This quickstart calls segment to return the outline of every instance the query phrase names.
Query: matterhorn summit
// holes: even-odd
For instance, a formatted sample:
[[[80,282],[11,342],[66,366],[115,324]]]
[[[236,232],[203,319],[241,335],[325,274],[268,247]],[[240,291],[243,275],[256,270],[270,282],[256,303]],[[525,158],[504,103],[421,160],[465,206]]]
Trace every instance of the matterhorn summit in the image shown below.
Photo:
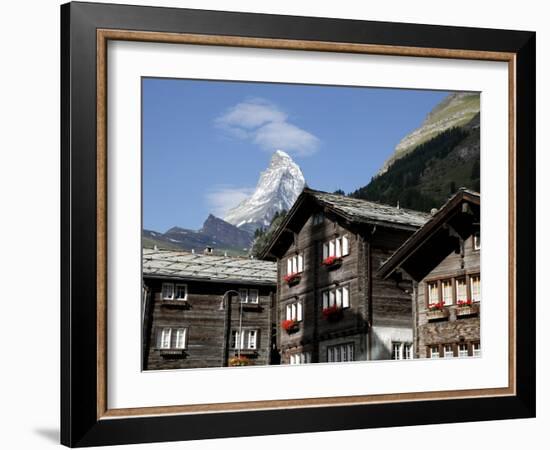
[[[258,228],[268,227],[275,213],[290,209],[305,186],[305,179],[300,168],[287,153],[277,149],[272,155],[269,167],[261,174],[254,193],[228,212],[223,220],[250,232],[254,232]]]

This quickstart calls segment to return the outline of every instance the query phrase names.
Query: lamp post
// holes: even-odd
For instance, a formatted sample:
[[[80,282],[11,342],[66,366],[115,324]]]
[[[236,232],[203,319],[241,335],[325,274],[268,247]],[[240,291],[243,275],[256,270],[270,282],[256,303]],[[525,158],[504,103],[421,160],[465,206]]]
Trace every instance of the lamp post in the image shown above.
[[[239,292],[232,290],[228,290],[223,294],[219,310],[225,310],[224,327],[224,342],[222,354],[223,368],[228,366],[231,329],[231,308],[232,304],[230,294],[236,294],[240,304],[239,327],[239,336],[237,346],[237,354],[240,359],[241,353],[241,343],[243,342],[242,333],[242,317],[243,307],[241,298]]]

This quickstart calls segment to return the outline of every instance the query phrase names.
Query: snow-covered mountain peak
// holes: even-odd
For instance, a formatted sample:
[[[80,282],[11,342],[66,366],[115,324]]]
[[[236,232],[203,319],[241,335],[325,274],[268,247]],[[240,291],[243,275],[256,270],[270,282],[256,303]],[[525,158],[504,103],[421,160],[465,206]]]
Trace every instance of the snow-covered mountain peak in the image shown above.
[[[273,153],[268,168],[261,173],[254,193],[228,212],[223,220],[253,233],[256,228],[267,227],[270,223],[272,218],[276,212],[290,209],[305,186],[305,179],[300,168],[286,152],[278,150]]]

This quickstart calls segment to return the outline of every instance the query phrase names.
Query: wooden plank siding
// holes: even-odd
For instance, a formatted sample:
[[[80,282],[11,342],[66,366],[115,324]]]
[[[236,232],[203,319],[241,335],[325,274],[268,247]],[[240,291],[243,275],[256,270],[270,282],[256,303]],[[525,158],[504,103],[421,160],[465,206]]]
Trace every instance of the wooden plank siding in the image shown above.
[[[258,330],[257,343],[257,350],[251,352],[243,350],[242,354],[248,354],[253,365],[265,365],[271,363],[272,339],[272,309],[275,286],[213,282],[198,280],[179,281],[144,277],[144,283],[150,292],[150,324],[143,337],[145,347],[144,370],[220,367],[224,366],[225,321],[226,311],[220,307],[226,291],[238,291],[242,288],[259,290],[258,305],[243,305],[242,320],[242,330]],[[158,334],[162,328],[187,328],[187,347],[181,355],[163,355],[158,345]],[[187,301],[178,305],[178,301],[168,302],[162,299],[162,282],[169,282],[187,285]],[[240,304],[235,294],[231,294],[231,310],[230,329],[239,330]],[[230,348],[229,357],[237,352]]]
[[[474,306],[475,313],[470,316],[462,317],[457,317],[456,295],[454,294],[456,287],[455,281],[462,278],[466,278],[467,297],[471,299],[469,276],[473,275],[480,276],[480,251],[474,249],[473,235],[463,241],[463,253],[451,253],[419,282],[415,290],[415,300],[418,318],[418,326],[415,349],[416,357],[429,357],[428,347],[435,345],[453,344],[455,348],[458,343],[467,343],[471,354],[471,344],[480,342],[480,327],[479,306]],[[429,321],[428,314],[427,284],[431,282],[440,282],[444,280],[452,280],[453,292],[453,305],[447,308],[449,317],[441,321]]]
[[[355,360],[372,359],[372,355],[377,355],[377,359],[391,359],[391,344],[384,339],[368,344],[368,332],[371,327],[381,326],[380,330],[397,328],[406,330],[408,341],[412,343],[412,311],[411,300],[412,284],[409,279],[397,284],[393,281],[379,279],[372,275],[387,257],[411,235],[412,231],[389,229],[382,227],[374,228],[370,226],[349,224],[336,215],[325,211],[324,221],[320,224],[314,224],[312,215],[299,231],[294,233],[294,240],[283,255],[278,258],[277,307],[279,323],[278,347],[281,352],[281,362],[288,365],[291,355],[303,352],[311,352],[312,362],[327,362],[327,348],[331,345],[353,343]],[[348,286],[350,294],[350,307],[345,309],[341,319],[335,322],[327,321],[322,315],[322,291],[337,286]],[[349,255],[343,256],[341,267],[330,269],[321,264],[323,244],[328,240],[345,235],[349,238]],[[286,305],[300,300],[303,305],[303,319],[297,332],[287,333],[281,327],[281,322],[285,319]],[[304,270],[299,283],[290,286],[282,279],[287,273],[287,259],[298,254],[304,255]],[[385,347],[369,354],[369,345],[384,345]],[[369,267],[369,251],[372,262]]]

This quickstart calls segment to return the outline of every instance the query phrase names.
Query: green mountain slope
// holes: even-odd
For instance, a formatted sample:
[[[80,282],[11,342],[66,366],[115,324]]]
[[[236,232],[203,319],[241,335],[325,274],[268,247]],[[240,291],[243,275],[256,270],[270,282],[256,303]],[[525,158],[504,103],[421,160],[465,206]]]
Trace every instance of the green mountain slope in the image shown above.
[[[435,208],[439,208],[459,187],[467,187],[474,190],[479,191],[480,187],[480,176],[479,153],[480,149],[479,114],[476,114],[470,121],[462,126],[449,128],[417,146],[406,155],[398,159],[383,173],[373,178],[369,184],[356,190],[350,196],[394,205],[398,204],[402,207],[425,211]]]

